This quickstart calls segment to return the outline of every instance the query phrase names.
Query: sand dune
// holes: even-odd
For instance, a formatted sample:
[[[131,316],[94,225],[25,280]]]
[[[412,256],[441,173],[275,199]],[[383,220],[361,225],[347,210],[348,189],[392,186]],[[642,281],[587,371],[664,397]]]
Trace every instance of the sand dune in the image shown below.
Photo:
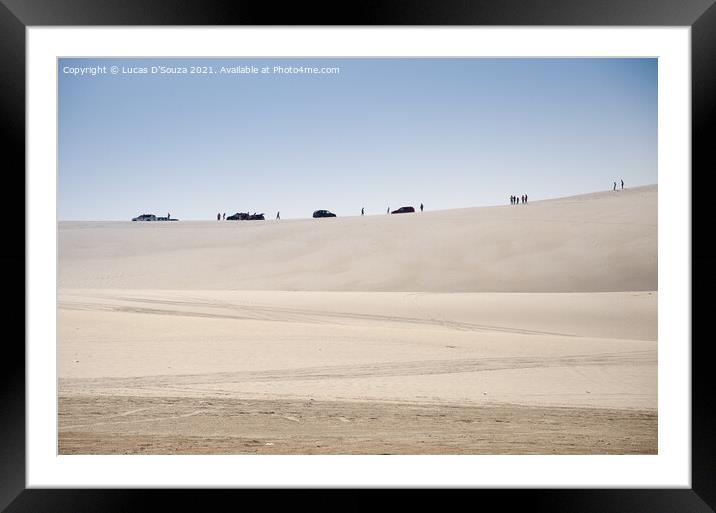
[[[59,222],[59,288],[78,288],[358,291],[497,292],[600,292],[657,290],[657,186],[639,188],[530,203],[526,205],[476,208],[409,214],[338,218],[243,222],[222,221],[159,223],[106,222]]]
[[[483,454],[654,454],[657,449],[657,190],[654,186],[532,203],[525,206],[488,207],[404,215],[266,222],[59,223],[59,441],[61,453]]]

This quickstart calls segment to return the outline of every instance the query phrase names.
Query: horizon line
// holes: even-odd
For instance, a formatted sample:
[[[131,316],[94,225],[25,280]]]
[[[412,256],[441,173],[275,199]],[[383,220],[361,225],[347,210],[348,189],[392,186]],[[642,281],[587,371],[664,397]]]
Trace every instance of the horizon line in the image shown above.
[[[562,196],[538,199],[533,201],[528,199],[528,203],[551,201],[586,196],[603,193],[617,192],[622,192],[621,188],[617,187],[616,191],[607,189]],[[489,208],[507,206],[518,206],[502,203],[498,204],[484,205],[477,205],[442,209],[426,210],[422,213],[482,208]],[[134,222],[130,219],[57,219],[57,222]],[[624,187],[623,191],[647,188],[652,187],[658,187],[658,182],[642,185]],[[378,216],[390,215],[386,213],[382,212],[380,213],[348,215],[341,216],[341,218]],[[289,217],[278,219],[267,217],[265,221],[278,220],[284,221],[293,220],[301,220],[312,219],[312,217]],[[187,222],[192,221],[200,222],[205,221],[214,221],[213,217],[207,218],[192,218],[182,220]],[[158,217],[166,217],[160,214],[148,214]],[[182,221],[181,218],[170,218],[171,220]],[[150,222],[168,222],[166,221],[147,221]],[[144,215],[144,212],[135,215]],[[229,214],[234,215],[235,213]]]

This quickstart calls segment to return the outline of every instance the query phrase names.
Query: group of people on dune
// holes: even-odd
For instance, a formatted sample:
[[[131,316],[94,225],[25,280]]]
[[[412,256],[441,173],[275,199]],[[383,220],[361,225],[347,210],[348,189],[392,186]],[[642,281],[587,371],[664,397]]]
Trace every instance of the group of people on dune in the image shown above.
[[[510,201],[512,206],[513,205],[520,204],[520,200],[523,204],[526,204],[528,199],[528,195],[524,194],[520,196],[510,196]]]

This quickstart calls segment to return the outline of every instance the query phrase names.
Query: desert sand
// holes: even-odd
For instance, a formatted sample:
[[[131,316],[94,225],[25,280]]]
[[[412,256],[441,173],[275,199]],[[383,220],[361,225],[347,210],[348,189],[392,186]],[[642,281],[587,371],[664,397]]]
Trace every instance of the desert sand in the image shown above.
[[[657,186],[531,202],[526,205],[471,208],[409,214],[270,221],[183,221],[171,223],[59,222],[58,296],[59,452],[63,454],[163,453],[167,454],[655,454],[657,446]]]

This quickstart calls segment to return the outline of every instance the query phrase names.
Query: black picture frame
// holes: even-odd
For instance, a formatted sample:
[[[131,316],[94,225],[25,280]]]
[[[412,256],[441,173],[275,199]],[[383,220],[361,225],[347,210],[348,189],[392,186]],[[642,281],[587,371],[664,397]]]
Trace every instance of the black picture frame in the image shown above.
[[[521,25],[580,26],[687,26],[691,28],[692,116],[692,190],[710,190],[710,177],[716,170],[711,132],[716,114],[716,7],[713,0],[600,0],[556,0],[549,2],[537,0],[446,1],[414,0],[331,2],[293,2],[281,7],[269,2],[239,0],[228,5],[211,0],[0,0],[0,119],[5,195],[25,201],[25,28],[32,26],[148,25],[404,25],[517,26]],[[595,512],[708,512],[716,508],[716,462],[714,414],[716,403],[710,391],[716,389],[708,355],[710,338],[695,336],[709,311],[708,290],[712,290],[714,259],[704,249],[709,240],[696,238],[697,228],[711,219],[708,202],[692,202],[692,276],[698,273],[698,280],[692,279],[692,340],[678,341],[692,346],[692,487],[688,489],[515,489],[455,491],[453,501],[470,492],[470,500],[498,504],[500,509]],[[38,511],[131,511],[155,509],[156,500],[163,504],[162,509],[175,508],[209,511],[236,494],[247,496],[270,493],[276,498],[277,491],[217,490],[26,489],[25,434],[25,350],[18,337],[5,338],[6,359],[2,362],[0,397],[0,510],[11,512]],[[0,255],[7,274],[5,282],[25,298],[25,226],[17,222],[11,227],[12,241]],[[331,507],[339,500],[344,508],[359,509],[373,505],[381,491],[347,491],[339,499],[333,490],[321,490],[322,498],[317,503],[312,490],[301,490],[294,506]],[[26,305],[17,294],[6,310],[8,319],[18,326]],[[422,490],[413,490],[414,498],[426,505]],[[25,323],[20,328],[24,341]]]

